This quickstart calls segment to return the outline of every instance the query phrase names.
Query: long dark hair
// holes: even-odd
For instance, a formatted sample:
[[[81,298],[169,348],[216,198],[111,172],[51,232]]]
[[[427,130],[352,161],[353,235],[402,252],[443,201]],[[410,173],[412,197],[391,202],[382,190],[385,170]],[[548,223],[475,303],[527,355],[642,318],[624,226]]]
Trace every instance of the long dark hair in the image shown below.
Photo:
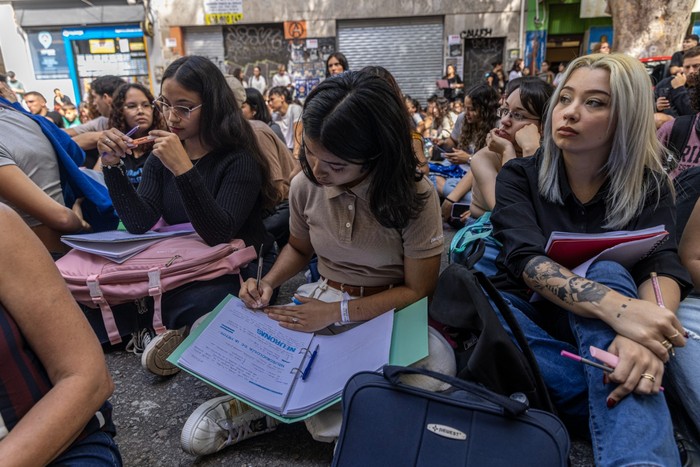
[[[162,80],[173,79],[187,90],[198,93],[201,98],[202,106],[200,113],[199,132],[199,139],[213,149],[230,151],[243,150],[249,153],[257,162],[261,172],[261,196],[265,207],[273,206],[278,193],[272,184],[269,165],[259,149],[253,130],[243,115],[223,74],[208,58],[200,56],[186,56],[176,60],[168,66],[163,75]]]
[[[348,61],[344,54],[340,52],[335,52],[330,54],[326,61],[326,69],[325,74],[326,78],[331,76],[329,69],[328,63],[331,58],[336,58],[340,64],[343,68],[343,71],[349,71],[349,66]]]
[[[373,73],[363,70],[343,73],[320,83],[307,97],[302,118],[305,138],[314,140],[336,156],[352,164],[358,164],[371,173],[369,193],[371,211],[377,221],[386,228],[404,228],[412,218],[417,217],[429,193],[419,194],[417,190],[417,182],[423,177],[414,170],[419,166],[412,147],[411,132],[406,110],[401,98],[386,80]],[[306,159],[304,143],[301,145],[300,162],[305,175],[313,182],[318,184]]]
[[[486,145],[486,137],[492,128],[494,128],[499,120],[497,114],[500,97],[499,93],[492,87],[484,83],[480,83],[469,88],[466,93],[466,97],[470,98],[477,113],[477,118],[475,122],[471,123],[466,121],[466,113],[465,115],[459,140],[459,147],[463,150],[468,150],[471,144],[477,150]]]
[[[262,121],[268,125],[271,121],[271,117],[263,96],[256,88],[245,88],[246,96],[245,104],[246,102],[254,112],[254,116],[253,119]]]
[[[152,104],[154,97],[148,88],[139,83],[128,83],[120,86],[114,93],[112,97],[111,111],[109,119],[109,127],[117,129],[123,133],[127,133],[131,128],[127,128],[126,119],[124,113],[124,107],[127,94],[129,90],[134,89],[140,91],[145,95],[148,102]],[[152,108],[152,123],[145,132],[146,133],[156,129],[167,129],[162,113],[158,112],[155,108]],[[140,146],[145,154],[150,152],[154,143],[150,142]]]

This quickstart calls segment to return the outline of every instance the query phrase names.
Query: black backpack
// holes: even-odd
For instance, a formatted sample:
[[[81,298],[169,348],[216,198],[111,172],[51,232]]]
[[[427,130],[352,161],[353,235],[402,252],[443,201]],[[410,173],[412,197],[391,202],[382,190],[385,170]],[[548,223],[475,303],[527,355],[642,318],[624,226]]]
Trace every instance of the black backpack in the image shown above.
[[[438,329],[456,344],[457,377],[479,383],[492,391],[507,396],[522,392],[527,398],[531,407],[554,412],[553,406],[534,356],[523,333],[505,301],[483,273],[469,269],[461,264],[453,263],[442,272],[430,307],[430,316],[432,320],[439,322],[443,329]],[[517,346],[510,338],[488,300],[489,296],[495,304],[517,340]]]

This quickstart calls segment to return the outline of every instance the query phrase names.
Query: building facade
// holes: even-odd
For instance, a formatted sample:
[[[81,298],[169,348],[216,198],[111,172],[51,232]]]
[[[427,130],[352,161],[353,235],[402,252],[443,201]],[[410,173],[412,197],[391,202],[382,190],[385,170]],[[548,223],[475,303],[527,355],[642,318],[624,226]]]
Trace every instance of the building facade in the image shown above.
[[[284,64],[293,78],[298,97],[302,97],[325,76],[325,60],[332,51],[344,52],[353,70],[368,65],[382,65],[394,74],[403,91],[422,101],[436,91],[436,80],[442,77],[448,64],[453,64],[467,85],[482,80],[495,61],[502,61],[506,72],[516,58],[523,57],[533,70],[539,69],[543,59],[553,62],[567,61],[590,50],[591,45],[605,36],[612,42],[612,19],[604,13],[605,0],[393,0],[377,1],[311,0],[0,0],[0,71],[13,69],[28,90],[37,90],[49,97],[56,86],[80,102],[94,76],[114,74],[147,84],[157,94],[164,68],[179,56],[194,54],[207,56],[227,75],[239,67],[250,77],[254,66],[259,66],[269,83],[279,64]]]

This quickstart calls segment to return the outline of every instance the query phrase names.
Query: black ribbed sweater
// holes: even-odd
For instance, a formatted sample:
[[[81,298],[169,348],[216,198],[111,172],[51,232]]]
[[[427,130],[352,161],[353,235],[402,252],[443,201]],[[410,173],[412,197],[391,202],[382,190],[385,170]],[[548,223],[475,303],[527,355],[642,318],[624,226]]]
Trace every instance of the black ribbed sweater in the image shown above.
[[[261,182],[261,172],[258,164],[250,154],[242,150],[234,151],[217,150],[207,154],[189,171],[176,178],[156,156],[149,157],[145,164],[141,183],[136,191],[123,173],[115,168],[104,168],[105,180],[118,215],[129,232],[142,233],[150,229],[161,216],[169,225],[191,222],[195,230],[207,244],[212,245],[229,241],[234,238],[240,238],[248,245],[258,246],[263,243],[271,243],[263,224],[260,190]]]

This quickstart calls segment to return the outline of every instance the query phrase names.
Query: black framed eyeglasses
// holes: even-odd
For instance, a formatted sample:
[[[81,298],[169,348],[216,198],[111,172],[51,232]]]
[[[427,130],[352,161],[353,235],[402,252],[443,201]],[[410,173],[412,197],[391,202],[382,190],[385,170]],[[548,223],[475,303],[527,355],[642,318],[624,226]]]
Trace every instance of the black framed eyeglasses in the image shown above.
[[[497,116],[500,118],[504,118],[508,116],[513,120],[516,121],[530,120],[539,121],[539,118],[531,117],[527,116],[520,112],[516,111],[511,112],[508,108],[502,107],[497,110]]]

